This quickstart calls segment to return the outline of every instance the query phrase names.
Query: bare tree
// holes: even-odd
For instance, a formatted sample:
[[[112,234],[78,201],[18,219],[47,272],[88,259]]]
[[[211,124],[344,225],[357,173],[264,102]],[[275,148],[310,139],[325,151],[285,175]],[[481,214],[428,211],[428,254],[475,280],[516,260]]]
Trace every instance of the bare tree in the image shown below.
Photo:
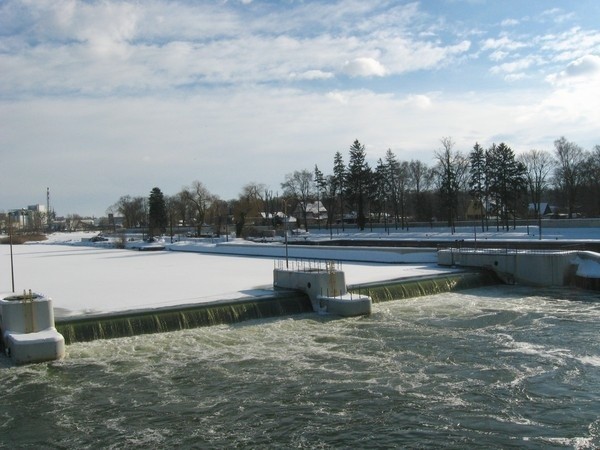
[[[585,189],[584,191],[586,199],[587,211],[592,216],[600,216],[600,145],[596,145],[588,156],[585,164],[584,165],[584,179]]]
[[[182,194],[182,198],[192,206],[193,212],[193,218],[197,231],[198,237],[202,231],[202,226],[205,222],[205,217],[208,209],[216,199],[216,196],[210,193],[201,181],[194,181],[191,186],[183,189]]]
[[[555,177],[555,183],[565,194],[568,207],[568,217],[572,218],[575,211],[578,191],[583,183],[584,165],[587,156],[581,148],[572,142],[567,141],[564,136],[554,142],[555,149],[556,165],[554,177]]]
[[[535,217],[541,220],[542,211],[540,209],[542,197],[548,187],[549,177],[553,167],[553,161],[552,157],[547,151],[533,149],[525,153],[521,154],[518,158],[524,165],[526,169],[526,179],[529,196],[533,206]]]
[[[437,160],[436,174],[439,192],[442,202],[445,206],[446,210],[448,224],[453,234],[455,231],[455,222],[457,215],[459,189],[460,187],[460,169],[464,159],[460,153],[453,150],[455,144],[451,137],[445,137],[441,139],[442,149],[435,152],[435,156]]]
[[[147,219],[147,199],[143,197],[132,197],[128,195],[121,197],[110,209],[120,214],[123,218],[123,224],[125,228],[131,228],[145,226]]]
[[[291,174],[287,174],[284,181],[281,185],[284,192],[284,196],[291,198],[300,207],[303,217],[304,227],[308,232],[307,207],[308,203],[312,198],[315,192],[314,177],[314,173],[307,170],[300,171],[296,171]]]
[[[242,236],[248,219],[252,217],[258,217],[264,208],[264,202],[262,196],[263,191],[266,191],[266,185],[254,182],[247,183],[249,184],[244,185],[238,199],[231,204],[235,222],[237,236]]]

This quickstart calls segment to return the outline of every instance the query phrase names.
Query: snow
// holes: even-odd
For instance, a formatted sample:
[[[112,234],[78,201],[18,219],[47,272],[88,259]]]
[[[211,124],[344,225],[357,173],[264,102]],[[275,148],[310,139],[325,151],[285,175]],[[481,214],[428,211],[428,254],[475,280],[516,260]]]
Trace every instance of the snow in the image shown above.
[[[236,240],[224,242],[218,240],[177,242],[171,248],[184,251],[141,251],[109,248],[107,242],[87,242],[95,233],[52,234],[47,241],[13,246],[15,292],[19,293],[31,289],[52,298],[56,317],[163,307],[270,295],[272,291],[272,274],[275,261],[285,259],[285,247],[281,244],[262,244]],[[347,284],[356,284],[410,277],[447,273],[454,269],[438,267],[435,263],[435,252],[418,249],[377,249],[305,246],[289,245],[289,258],[314,258],[358,261],[342,263]],[[465,240],[474,238],[473,229],[454,233],[427,230],[396,233],[336,233],[335,238],[357,239],[388,239],[393,238]],[[600,228],[581,228],[577,229],[544,229],[544,240],[600,240]],[[0,291],[11,291],[10,247],[3,244],[0,248]],[[477,239],[502,240],[537,239],[529,228],[530,234],[519,229],[513,233],[477,233]],[[591,262],[581,269],[600,278],[600,265]],[[329,233],[319,235],[311,232],[310,239],[328,240]]]
[[[141,251],[104,248],[101,243],[96,244],[81,242],[82,235],[54,236],[44,243],[13,246],[15,281],[15,292],[31,289],[52,298],[56,317],[162,307],[268,295],[272,293],[272,276],[275,260],[284,258],[283,251],[278,258],[268,257],[254,257],[192,252],[156,251]],[[450,269],[438,267],[434,264],[357,264],[345,263],[343,267],[348,285],[403,277],[445,273]],[[0,271],[4,276],[0,283],[0,291],[11,291],[9,245],[0,246]],[[243,254],[244,246],[240,246],[239,252]]]
[[[597,261],[593,261],[585,259],[580,259],[579,261],[578,268],[576,274],[581,277],[588,278],[600,278],[600,265]]]

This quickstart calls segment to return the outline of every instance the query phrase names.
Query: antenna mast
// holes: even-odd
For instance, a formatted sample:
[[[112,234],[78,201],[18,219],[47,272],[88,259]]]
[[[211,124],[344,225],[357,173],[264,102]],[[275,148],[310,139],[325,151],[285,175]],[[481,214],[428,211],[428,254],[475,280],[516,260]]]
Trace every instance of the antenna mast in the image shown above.
[[[46,209],[47,225],[48,231],[51,231],[51,221],[50,202],[50,191],[48,186],[47,188],[47,211]]]

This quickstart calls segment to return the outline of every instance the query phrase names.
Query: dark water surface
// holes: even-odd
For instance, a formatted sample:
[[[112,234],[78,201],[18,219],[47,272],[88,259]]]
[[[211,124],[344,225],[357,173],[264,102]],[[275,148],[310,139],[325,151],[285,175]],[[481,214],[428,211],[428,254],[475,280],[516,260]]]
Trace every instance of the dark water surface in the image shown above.
[[[336,319],[310,314],[175,332],[69,345],[65,361],[18,367],[9,367],[5,360],[0,362],[0,445],[4,448],[543,448],[600,448],[600,296],[591,292],[510,287],[497,287],[376,304],[370,317]]]

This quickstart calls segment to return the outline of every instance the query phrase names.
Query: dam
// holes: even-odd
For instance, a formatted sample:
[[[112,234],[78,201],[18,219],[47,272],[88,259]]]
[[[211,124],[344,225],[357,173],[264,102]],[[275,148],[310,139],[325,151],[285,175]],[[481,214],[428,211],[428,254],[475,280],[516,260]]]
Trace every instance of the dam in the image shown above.
[[[277,260],[256,256],[201,254],[191,251],[160,251],[147,254],[125,250],[54,245],[25,245],[17,250],[16,259],[23,262],[19,273],[24,279],[35,280],[41,292],[52,298],[57,331],[64,336],[65,344],[91,340],[177,330],[217,324],[311,312],[316,311],[311,292],[298,290],[296,286],[281,286],[282,274],[277,275]],[[394,254],[413,262],[381,263],[344,263],[345,280],[330,293],[327,287],[319,289],[318,295],[358,298],[369,296],[372,303],[383,301],[458,290],[498,283],[533,283],[514,268],[527,267],[507,249],[478,254],[479,261],[473,262],[465,248],[461,253],[455,249],[425,252],[395,249]],[[551,285],[563,285],[566,278],[592,284],[598,280],[593,275],[597,257],[593,252],[562,253],[549,257],[549,253],[538,252],[539,262],[530,263],[541,268],[540,273],[550,274]],[[310,261],[294,258],[295,263],[322,265],[322,260]],[[270,253],[277,253],[277,246],[267,246]],[[64,274],[73,274],[66,284]],[[389,258],[390,252],[382,249],[382,254]],[[432,255],[440,264],[431,264]],[[360,312],[368,314],[367,306]],[[346,251],[359,252],[360,248]]]
[[[488,270],[494,273],[504,282],[508,284],[519,284],[533,286],[559,287],[572,285],[588,289],[600,289],[600,254],[592,251],[562,250],[523,250],[506,248],[502,249],[488,248],[484,249],[468,248],[446,248],[438,251],[438,264],[451,267],[480,268]]]

